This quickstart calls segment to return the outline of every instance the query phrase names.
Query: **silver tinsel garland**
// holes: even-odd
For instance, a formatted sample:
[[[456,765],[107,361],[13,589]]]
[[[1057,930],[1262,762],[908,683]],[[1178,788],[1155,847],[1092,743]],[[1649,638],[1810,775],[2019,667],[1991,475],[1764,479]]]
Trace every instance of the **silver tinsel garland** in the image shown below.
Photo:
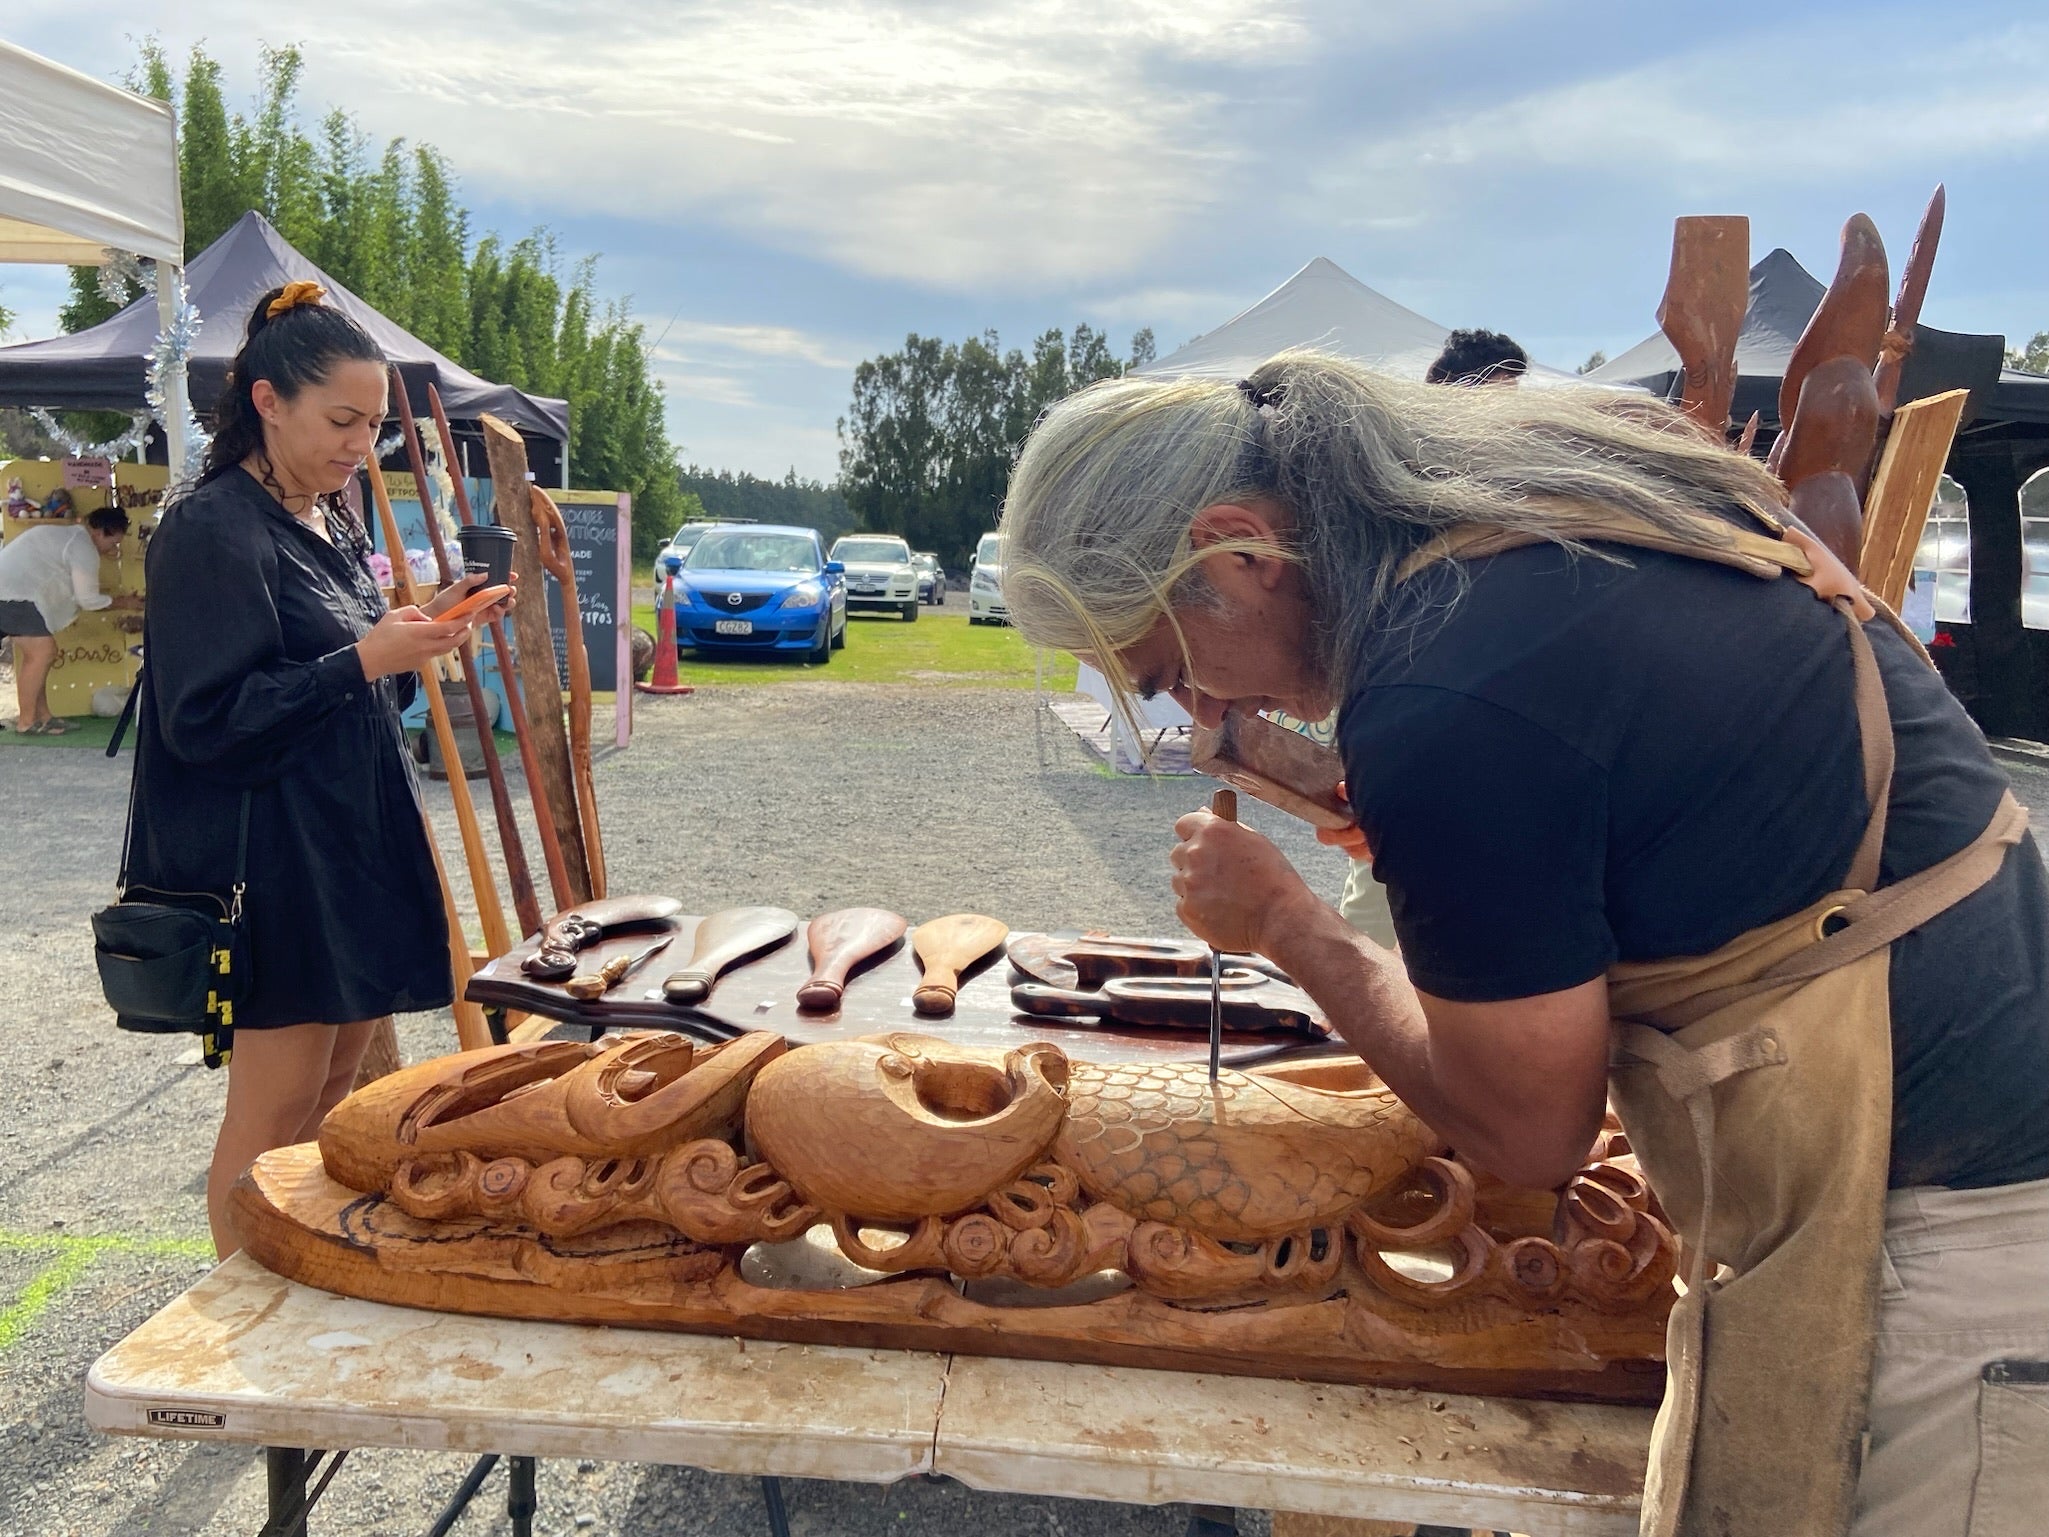
[[[147,413],[138,413],[133,416],[129,430],[114,438],[101,442],[87,442],[73,435],[47,411],[41,408],[31,408],[30,415],[39,427],[73,457],[119,459],[134,449],[146,436],[151,420]]]
[[[178,485],[167,488],[166,499],[187,488],[198,475],[210,438],[191,411],[188,395],[182,421],[174,424],[168,420],[169,402],[165,383],[175,369],[182,368],[188,361],[201,324],[201,317],[189,298],[182,270],[175,277],[175,297],[172,320],[158,335],[152,347],[146,386],[146,399],[155,418],[167,435],[177,431],[184,447],[185,472]]]

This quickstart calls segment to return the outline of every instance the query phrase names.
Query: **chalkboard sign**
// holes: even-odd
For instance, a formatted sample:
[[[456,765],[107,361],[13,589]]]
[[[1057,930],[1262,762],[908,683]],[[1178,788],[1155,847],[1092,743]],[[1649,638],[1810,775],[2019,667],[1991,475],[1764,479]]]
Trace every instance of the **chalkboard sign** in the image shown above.
[[[619,687],[618,649],[619,627],[626,622],[620,590],[620,518],[618,498],[609,494],[600,502],[565,501],[563,492],[555,493],[566,528],[593,691],[613,691]],[[550,576],[546,580],[549,617],[562,688],[568,688],[567,657],[560,585]]]

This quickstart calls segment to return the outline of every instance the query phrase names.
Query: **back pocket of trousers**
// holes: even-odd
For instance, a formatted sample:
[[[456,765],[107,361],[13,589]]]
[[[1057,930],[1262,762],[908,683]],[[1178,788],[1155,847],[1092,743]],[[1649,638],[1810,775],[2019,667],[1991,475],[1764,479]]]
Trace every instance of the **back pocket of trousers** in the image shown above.
[[[1973,1491],[1968,1537],[2040,1537],[2049,1508],[2049,1361],[2011,1360],[1992,1361],[1982,1369],[1979,1408],[1979,1467]]]

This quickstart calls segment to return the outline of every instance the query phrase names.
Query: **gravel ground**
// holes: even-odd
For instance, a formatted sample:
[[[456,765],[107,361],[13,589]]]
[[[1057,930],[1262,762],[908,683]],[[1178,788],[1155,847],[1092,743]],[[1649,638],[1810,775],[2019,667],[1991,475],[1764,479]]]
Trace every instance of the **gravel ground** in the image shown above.
[[[0,744],[0,930],[19,936],[0,958],[0,1073],[12,1134],[0,1140],[0,1534],[249,1533],[263,1523],[262,1464],[251,1448],[98,1437],[83,1424],[80,1387],[91,1361],[205,1271],[203,1175],[226,1084],[197,1066],[186,1040],[114,1032],[92,973],[85,915],[107,899],[118,852],[127,767],[94,753]],[[1203,802],[1207,782],[1110,777],[1027,694],[881,687],[805,681],[643,702],[632,748],[603,754],[596,767],[614,889],[672,892],[695,911],[760,901],[811,913],[853,903],[889,906],[915,919],[963,909],[990,911],[1021,927],[1099,925],[1128,932],[1175,932],[1165,864],[1174,816]],[[941,1480],[876,1487],[790,1480],[791,1521],[798,1534],[951,1534],[971,1525],[986,1537],[1179,1534],[1186,1512],[981,1494]],[[677,1468],[559,1461],[541,1464],[541,1533],[754,1534],[766,1529],[756,1481]],[[462,1456],[365,1450],[352,1456],[314,1520],[315,1531],[423,1532],[468,1463]],[[1297,823],[1246,800],[1245,820],[1276,837],[1320,890],[1335,898],[1344,864]],[[453,1024],[442,1014],[400,1020],[408,1061],[453,1048]],[[2049,808],[2049,758],[2004,753],[2023,800]],[[500,1470],[456,1531],[505,1531]],[[463,869],[446,785],[429,785],[428,800],[451,871]],[[1264,1515],[1245,1512],[1244,1530],[1265,1532]]]
[[[19,936],[0,957],[0,1073],[12,1134],[0,1140],[0,1534],[249,1533],[263,1524],[262,1462],[247,1448],[99,1437],[83,1424],[80,1388],[91,1361],[206,1270],[203,1178],[226,1081],[198,1066],[187,1039],[115,1032],[98,994],[85,918],[108,898],[118,856],[128,759],[0,744],[0,930]],[[756,901],[807,912],[874,903],[918,919],[958,910],[991,911],[1019,928],[1094,925],[1143,934],[1176,932],[1165,862],[1174,817],[1203,803],[1208,782],[1108,776],[1027,693],[919,689],[801,681],[643,702],[632,747],[602,754],[596,768],[613,889],[671,892],[697,912]],[[788,1484],[795,1532],[930,1534],[1179,1534],[1187,1512],[981,1494],[947,1482],[913,1481],[886,1488],[810,1482]],[[547,1461],[540,1467],[541,1533],[758,1533],[766,1528],[756,1481],[675,1468]],[[352,1455],[315,1518],[315,1531],[423,1532],[468,1463],[462,1456],[369,1450]],[[1244,819],[1275,836],[1333,899],[1344,875],[1342,857],[1315,845],[1302,825],[1247,801]],[[409,1061],[454,1048],[453,1024],[440,1015],[401,1018],[400,1042]],[[450,871],[464,869],[446,785],[429,784],[427,798]],[[500,1470],[456,1531],[505,1531]]]

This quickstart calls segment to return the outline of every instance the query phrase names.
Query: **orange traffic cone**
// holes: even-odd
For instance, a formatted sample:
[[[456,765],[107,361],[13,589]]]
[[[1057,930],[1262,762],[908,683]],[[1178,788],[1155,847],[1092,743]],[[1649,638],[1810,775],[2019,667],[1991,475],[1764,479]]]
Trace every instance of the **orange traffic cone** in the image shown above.
[[[673,604],[673,574],[666,576],[657,600],[657,641],[652,682],[636,682],[635,689],[640,692],[662,695],[691,694],[694,686],[680,684],[678,680],[676,631]]]

